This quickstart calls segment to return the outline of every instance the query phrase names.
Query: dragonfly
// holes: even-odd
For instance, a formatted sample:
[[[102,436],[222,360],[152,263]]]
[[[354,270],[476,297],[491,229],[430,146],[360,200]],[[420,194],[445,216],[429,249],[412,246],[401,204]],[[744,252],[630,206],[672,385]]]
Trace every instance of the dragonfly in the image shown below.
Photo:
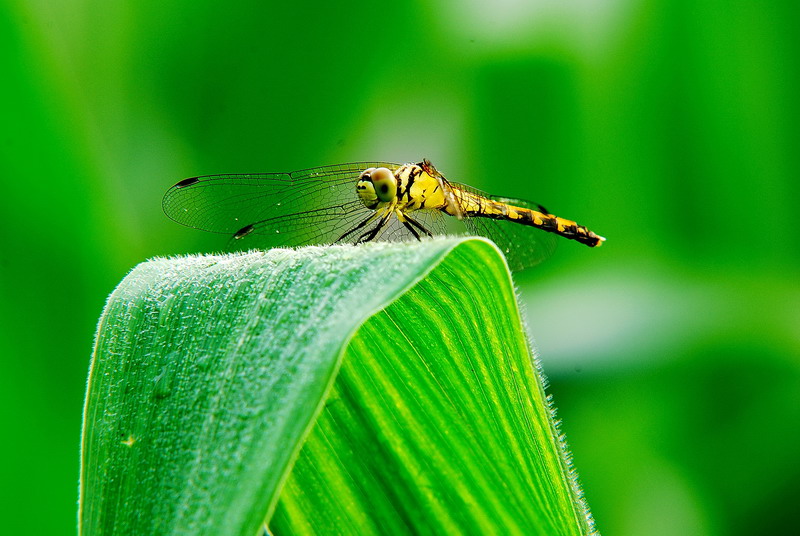
[[[378,240],[421,240],[426,237],[464,232],[489,238],[503,251],[512,270],[519,271],[537,265],[552,255],[561,237],[592,247],[601,246],[606,239],[575,222],[553,215],[541,205],[528,201],[491,195],[466,185],[447,180],[426,158],[420,163],[355,162],[319,167],[284,173],[225,174],[192,177],[179,181],[166,192],[162,204],[165,214],[177,223],[197,229],[230,235],[230,249],[264,248],[342,243],[358,244]]]

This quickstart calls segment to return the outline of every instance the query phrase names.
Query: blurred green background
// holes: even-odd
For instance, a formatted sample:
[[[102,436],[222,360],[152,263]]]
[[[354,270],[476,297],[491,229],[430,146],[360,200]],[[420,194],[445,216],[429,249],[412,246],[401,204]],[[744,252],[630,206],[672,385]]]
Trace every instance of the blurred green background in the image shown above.
[[[449,177],[500,194],[532,199],[609,237],[600,251],[565,242],[551,261],[517,276],[528,319],[591,507],[604,534],[784,534],[797,528],[792,505],[800,494],[800,240],[797,233],[800,71],[795,41],[796,2],[653,1],[345,2],[293,8],[291,3],[175,1],[169,2],[7,1],[0,4],[0,56],[3,70],[0,152],[0,405],[3,423],[0,505],[7,534],[70,534],[75,526],[82,403],[94,329],[107,295],[132,266],[152,256],[220,249],[226,239],[179,227],[161,214],[160,200],[167,187],[186,176],[224,172],[281,171],[354,160],[418,161],[427,156]]]

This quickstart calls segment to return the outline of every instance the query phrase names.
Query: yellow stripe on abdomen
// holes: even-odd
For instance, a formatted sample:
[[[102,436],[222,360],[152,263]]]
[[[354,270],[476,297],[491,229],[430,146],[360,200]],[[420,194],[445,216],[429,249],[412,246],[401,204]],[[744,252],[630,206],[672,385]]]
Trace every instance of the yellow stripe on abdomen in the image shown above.
[[[545,231],[557,234],[565,238],[577,241],[590,247],[600,246],[605,239],[597,235],[585,227],[573,221],[530,209],[500,202],[465,192],[459,192],[458,196],[465,217],[482,217],[509,221],[538,228]]]

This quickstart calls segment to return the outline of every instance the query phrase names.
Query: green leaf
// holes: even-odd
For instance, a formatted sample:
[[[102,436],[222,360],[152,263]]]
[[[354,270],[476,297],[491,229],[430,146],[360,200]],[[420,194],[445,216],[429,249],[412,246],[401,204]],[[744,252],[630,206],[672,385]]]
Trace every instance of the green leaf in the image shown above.
[[[147,261],[133,270],[112,294],[100,322],[87,393],[82,457],[80,519],[82,534],[179,534],[254,535],[265,519],[274,534],[355,534],[428,533],[588,534],[594,527],[573,477],[526,340],[507,267],[494,246],[485,240],[448,238],[417,243],[327,247]]]

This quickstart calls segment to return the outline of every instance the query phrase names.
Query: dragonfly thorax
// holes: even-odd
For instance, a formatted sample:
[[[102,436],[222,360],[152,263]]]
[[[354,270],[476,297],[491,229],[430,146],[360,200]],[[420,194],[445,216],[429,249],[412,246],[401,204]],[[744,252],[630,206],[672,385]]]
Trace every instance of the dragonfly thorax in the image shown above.
[[[383,167],[377,168],[369,168],[362,172],[356,186],[356,190],[359,198],[366,207],[373,210],[380,208],[381,205],[391,204],[397,196],[397,180],[393,172],[387,168]]]

